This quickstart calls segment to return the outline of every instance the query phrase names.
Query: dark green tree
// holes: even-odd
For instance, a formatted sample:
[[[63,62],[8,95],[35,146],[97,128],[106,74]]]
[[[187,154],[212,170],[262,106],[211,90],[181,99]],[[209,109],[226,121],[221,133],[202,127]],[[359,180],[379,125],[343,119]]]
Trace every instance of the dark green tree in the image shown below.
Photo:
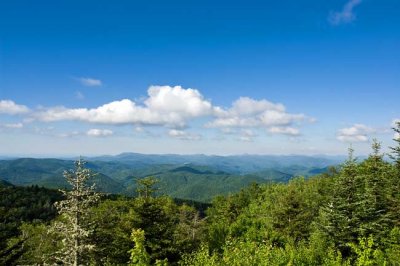
[[[332,194],[331,198],[326,205],[321,208],[320,215],[319,227],[322,231],[334,244],[344,256],[348,256],[350,253],[350,249],[347,243],[356,243],[358,240],[359,227],[361,218],[361,214],[359,212],[359,205],[362,198],[362,187],[363,183],[358,174],[358,166],[353,154],[354,154],[354,150],[349,147],[349,155],[347,160],[343,165],[338,175],[334,177],[334,181],[331,192]]]

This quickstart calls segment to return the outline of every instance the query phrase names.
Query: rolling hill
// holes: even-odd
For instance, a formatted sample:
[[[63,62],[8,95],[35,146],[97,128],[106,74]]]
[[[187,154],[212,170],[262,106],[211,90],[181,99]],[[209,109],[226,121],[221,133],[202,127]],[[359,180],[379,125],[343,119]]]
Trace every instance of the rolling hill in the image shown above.
[[[131,153],[126,153],[116,156],[106,156],[87,158],[87,167],[97,173],[93,180],[98,190],[106,193],[134,195],[136,187],[136,179],[154,175],[159,181],[160,193],[164,193],[176,198],[203,201],[208,201],[215,195],[233,193],[253,182],[261,183],[270,182],[286,182],[296,175],[308,176],[326,172],[328,166],[338,164],[338,159],[301,156],[262,156],[254,155],[232,156],[182,155],[147,155]],[[73,160],[48,158],[50,159],[21,158],[17,159],[0,160],[0,175],[3,181],[15,185],[25,186],[34,184],[50,188],[65,188],[69,186],[63,176],[63,171],[74,168]]]

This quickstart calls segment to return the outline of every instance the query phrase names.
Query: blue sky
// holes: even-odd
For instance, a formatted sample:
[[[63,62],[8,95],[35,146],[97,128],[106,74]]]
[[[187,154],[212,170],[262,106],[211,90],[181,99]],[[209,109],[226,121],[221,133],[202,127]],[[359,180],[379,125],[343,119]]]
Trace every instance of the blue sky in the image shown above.
[[[228,1],[16,1],[0,2],[0,155],[73,155],[114,154],[123,152],[161,153],[254,154],[345,154],[351,142],[358,154],[368,154],[372,138],[378,138],[385,148],[392,144],[393,133],[390,129],[396,119],[400,119],[400,2],[396,0],[380,0]]]

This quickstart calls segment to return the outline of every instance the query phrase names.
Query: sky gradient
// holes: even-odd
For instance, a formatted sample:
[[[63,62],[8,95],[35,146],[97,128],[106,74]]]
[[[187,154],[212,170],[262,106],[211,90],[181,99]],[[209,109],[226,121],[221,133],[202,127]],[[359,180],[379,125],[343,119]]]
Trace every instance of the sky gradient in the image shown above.
[[[392,143],[394,122],[400,118],[400,2],[396,0],[373,0],[235,1],[16,1],[0,2],[0,155],[33,155],[37,156],[115,154],[120,152],[206,154],[345,154],[351,142],[357,154],[369,154],[372,138],[379,138],[385,151]]]

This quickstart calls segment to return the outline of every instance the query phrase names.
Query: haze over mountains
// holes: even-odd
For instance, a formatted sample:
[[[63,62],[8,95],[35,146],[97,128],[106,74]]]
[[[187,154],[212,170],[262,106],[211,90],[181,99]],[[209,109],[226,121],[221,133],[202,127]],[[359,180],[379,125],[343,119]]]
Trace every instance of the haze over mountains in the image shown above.
[[[87,167],[98,173],[93,179],[99,191],[118,194],[134,195],[136,186],[135,179],[153,175],[160,180],[159,186],[160,192],[178,198],[202,201],[209,201],[213,196],[235,192],[253,182],[261,183],[272,182],[286,182],[294,176],[309,176],[326,172],[329,166],[338,165],[343,161],[343,157],[302,156],[294,155],[283,156],[261,155],[212,156],[204,155],[152,155],[133,153],[124,153],[114,156],[102,156],[86,158]],[[64,159],[48,158],[42,159],[34,158],[0,159],[0,179],[15,185],[37,185],[52,188],[63,188],[68,186],[63,176],[64,171],[73,168],[74,159]]]

